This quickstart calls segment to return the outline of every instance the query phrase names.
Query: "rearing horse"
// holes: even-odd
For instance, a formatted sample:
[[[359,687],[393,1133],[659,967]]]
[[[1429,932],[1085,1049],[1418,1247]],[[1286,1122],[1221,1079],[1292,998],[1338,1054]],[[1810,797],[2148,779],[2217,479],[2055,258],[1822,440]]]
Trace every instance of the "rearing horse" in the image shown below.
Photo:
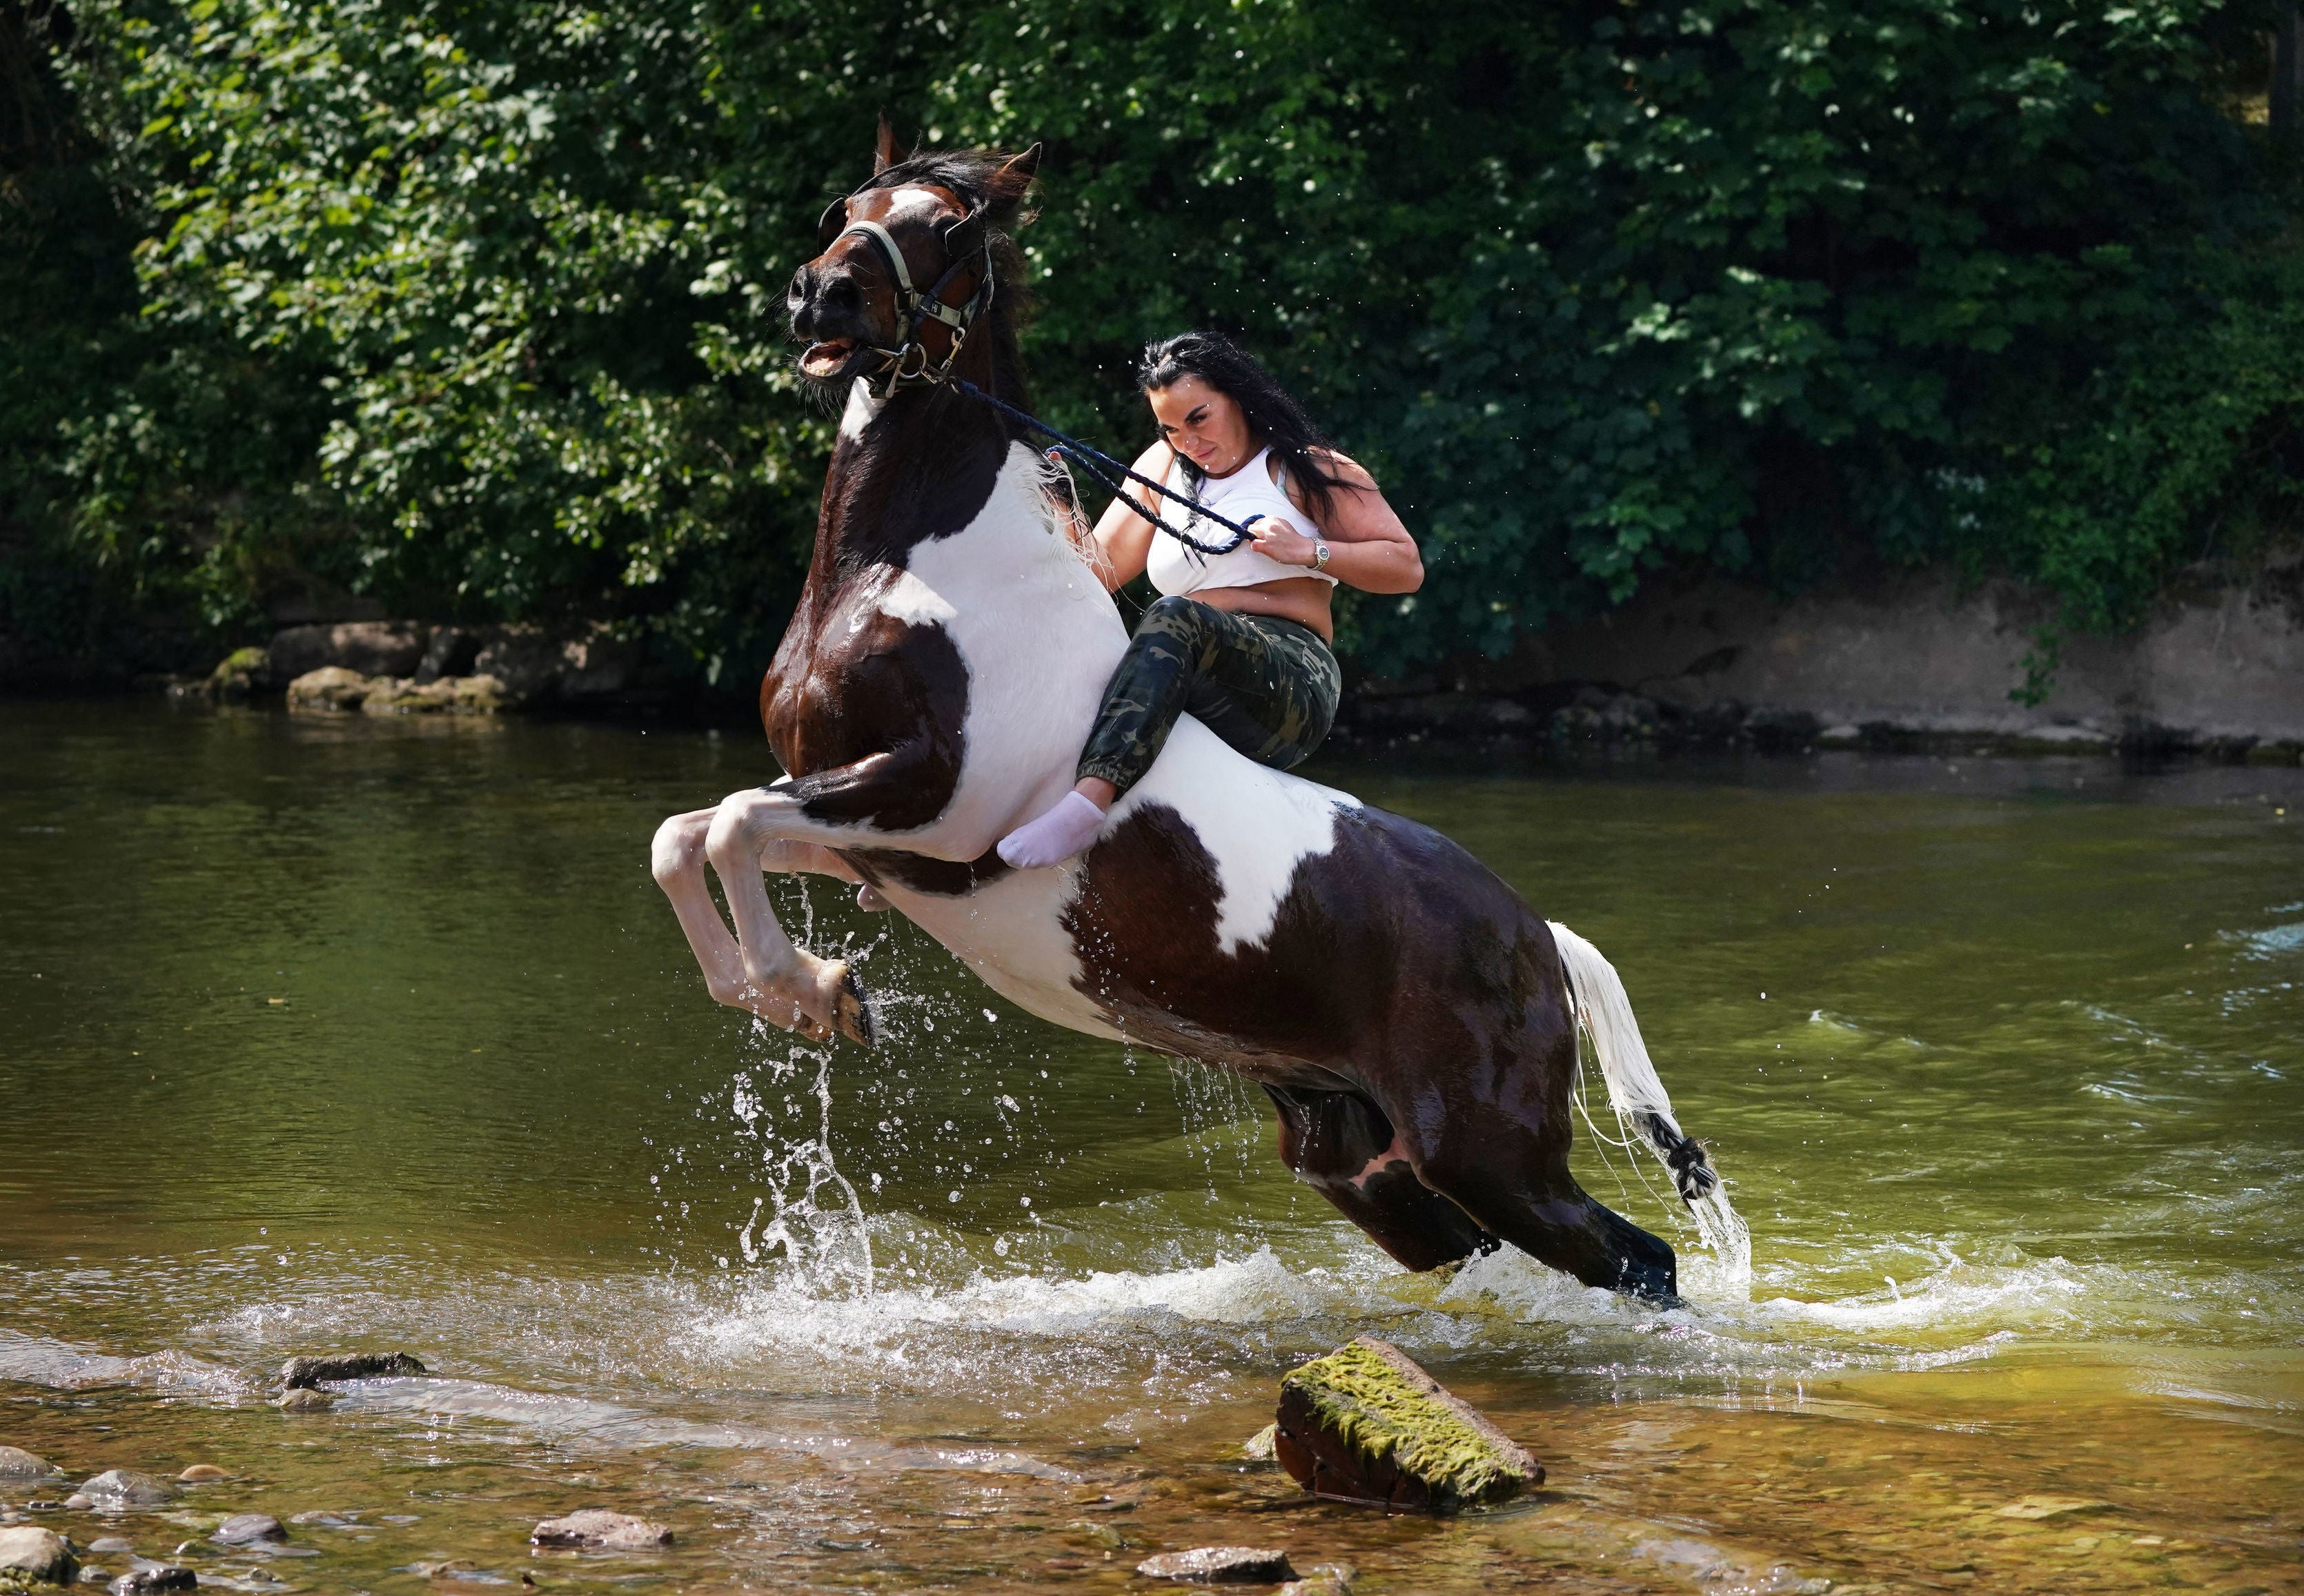
[[[899,156],[884,123],[872,181],[826,213],[822,253],[797,271],[788,298],[805,377],[845,399],[805,590],[761,690],[762,721],[787,777],[663,823],[652,860],[716,998],[815,1038],[872,1042],[872,1008],[851,969],[793,946],[771,909],[763,871],[814,871],[859,884],[924,929],[1009,1000],[1052,1023],[1233,1070],[1258,1082],[1278,1108],[1280,1156],[1403,1266],[1426,1270],[1509,1243],[1583,1281],[1670,1302],[1678,1284],[1672,1248],[1587,1195],[1568,1170],[1579,1023],[1590,1037],[1618,1117],[1664,1160],[1709,1241],[1733,1245],[1742,1232],[1703,1150],[1676,1125],[1614,971],[1588,943],[1540,917],[1471,854],[1434,830],[1247,760],[1188,717],[1086,853],[1059,869],[1014,872],[994,853],[995,841],[1067,789],[1106,679],[1128,641],[1118,610],[1050,509],[1046,468],[996,411],[949,386],[954,377],[1029,410],[1013,327],[1022,262],[1006,236],[1036,171],[1039,150]],[[702,869],[719,876],[736,934],[716,910]]]

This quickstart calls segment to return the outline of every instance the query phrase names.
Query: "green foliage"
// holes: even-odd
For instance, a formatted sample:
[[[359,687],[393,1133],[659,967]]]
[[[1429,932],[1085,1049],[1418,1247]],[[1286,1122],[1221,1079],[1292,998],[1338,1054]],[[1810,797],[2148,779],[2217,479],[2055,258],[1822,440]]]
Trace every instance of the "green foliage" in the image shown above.
[[[1346,629],[1365,666],[1393,671],[1622,600],[1659,570],[1727,569],[1790,588],[1853,563],[1947,561],[2044,583],[2081,627],[2129,624],[2181,565],[2295,525],[2303,344],[2290,176],[2230,111],[2262,55],[2260,0],[2088,6],[2072,0],[1715,0],[1432,10],[1351,0],[960,0],[935,10],[878,0],[638,0],[613,10],[499,0],[85,0],[70,36],[32,29],[77,99],[76,143],[7,157],[42,198],[0,217],[23,243],[0,267],[36,315],[0,330],[4,516],[39,560],[12,559],[0,597],[21,618],[51,605],[21,580],[32,564],[232,633],[300,584],[344,587],[434,615],[617,617],[708,669],[749,672],[775,640],[803,565],[828,434],[789,377],[780,294],[826,200],[860,177],[877,108],[931,144],[1048,141],[1042,219],[1023,236],[1044,304],[1029,348],[1050,418],[1131,449],[1148,432],[1128,372],[1141,341],[1195,323],[1243,330],[1385,483],[1426,544],[1430,581],[1411,600],[1360,598]]]

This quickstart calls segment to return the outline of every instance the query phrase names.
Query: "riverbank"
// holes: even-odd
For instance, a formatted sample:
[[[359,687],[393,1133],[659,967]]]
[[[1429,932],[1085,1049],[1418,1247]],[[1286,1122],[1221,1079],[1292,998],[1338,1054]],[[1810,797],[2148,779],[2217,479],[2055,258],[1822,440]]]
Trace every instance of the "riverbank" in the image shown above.
[[[2267,568],[2251,587],[2201,590],[2165,598],[2133,634],[2064,639],[2034,701],[2022,701],[2052,615],[2036,595],[2011,582],[1964,585],[1946,573],[1919,573],[1863,586],[1824,586],[1783,601],[1754,586],[1714,579],[1676,587],[1656,583],[1619,612],[1532,637],[1507,660],[1464,664],[1444,688],[1437,680],[1365,683],[1343,717],[1346,734],[1359,743],[1432,740],[1539,743],[1557,747],[1718,745],[1785,751],[1811,748],[1980,755],[2121,754],[2282,765],[2304,762],[2304,560]]]
[[[1468,659],[1417,679],[1354,679],[1339,710],[1334,745],[1365,752],[1430,744],[1516,754],[1683,749],[1932,752],[1971,757],[2112,756],[2283,766],[2304,764],[2304,559],[2265,566],[2250,587],[2206,588],[2166,598],[2134,633],[2046,641],[2050,611],[2016,583],[1963,584],[1943,572],[1816,589],[1787,600],[1724,580],[1652,586],[1618,612],[1535,635],[1504,660]],[[204,675],[146,676],[137,685],[192,700],[275,702],[317,713],[471,715],[513,712],[654,718],[705,724],[750,715],[750,688],[709,687],[606,626],[469,625],[369,619],[285,625],[264,646],[239,649]]]

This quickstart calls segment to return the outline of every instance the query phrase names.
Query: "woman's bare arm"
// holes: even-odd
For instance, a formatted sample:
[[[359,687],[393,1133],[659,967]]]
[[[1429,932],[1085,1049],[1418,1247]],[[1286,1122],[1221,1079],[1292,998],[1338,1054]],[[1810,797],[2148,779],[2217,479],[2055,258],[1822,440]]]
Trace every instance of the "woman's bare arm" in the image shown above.
[[[1145,571],[1156,528],[1139,511],[1153,496],[1148,490],[1130,482],[1122,495],[1114,497],[1093,530],[1093,535],[1105,557],[1105,569],[1102,573],[1108,589],[1115,590]],[[1134,470],[1145,476],[1162,480],[1173,460],[1173,451],[1165,443],[1156,444],[1145,450],[1134,463]]]
[[[1421,586],[1424,572],[1417,544],[1368,472],[1350,457],[1330,453],[1323,462],[1343,486],[1331,489],[1329,510],[1323,517],[1308,504],[1300,484],[1292,477],[1285,486],[1291,498],[1320,529],[1332,551],[1326,571],[1347,586],[1376,594],[1413,593]],[[1313,540],[1291,530],[1276,529],[1269,522],[1258,522],[1258,548],[1282,563],[1310,567],[1316,556]]]

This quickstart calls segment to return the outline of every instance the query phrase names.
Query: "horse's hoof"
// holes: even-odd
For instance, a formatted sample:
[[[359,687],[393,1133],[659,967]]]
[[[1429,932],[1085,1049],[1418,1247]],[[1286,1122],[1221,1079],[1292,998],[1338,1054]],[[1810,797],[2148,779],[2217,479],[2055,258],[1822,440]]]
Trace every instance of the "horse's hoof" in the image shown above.
[[[869,1000],[852,968],[843,965],[834,999],[834,1024],[841,1034],[867,1048],[873,1046],[875,1039],[875,1023]]]

